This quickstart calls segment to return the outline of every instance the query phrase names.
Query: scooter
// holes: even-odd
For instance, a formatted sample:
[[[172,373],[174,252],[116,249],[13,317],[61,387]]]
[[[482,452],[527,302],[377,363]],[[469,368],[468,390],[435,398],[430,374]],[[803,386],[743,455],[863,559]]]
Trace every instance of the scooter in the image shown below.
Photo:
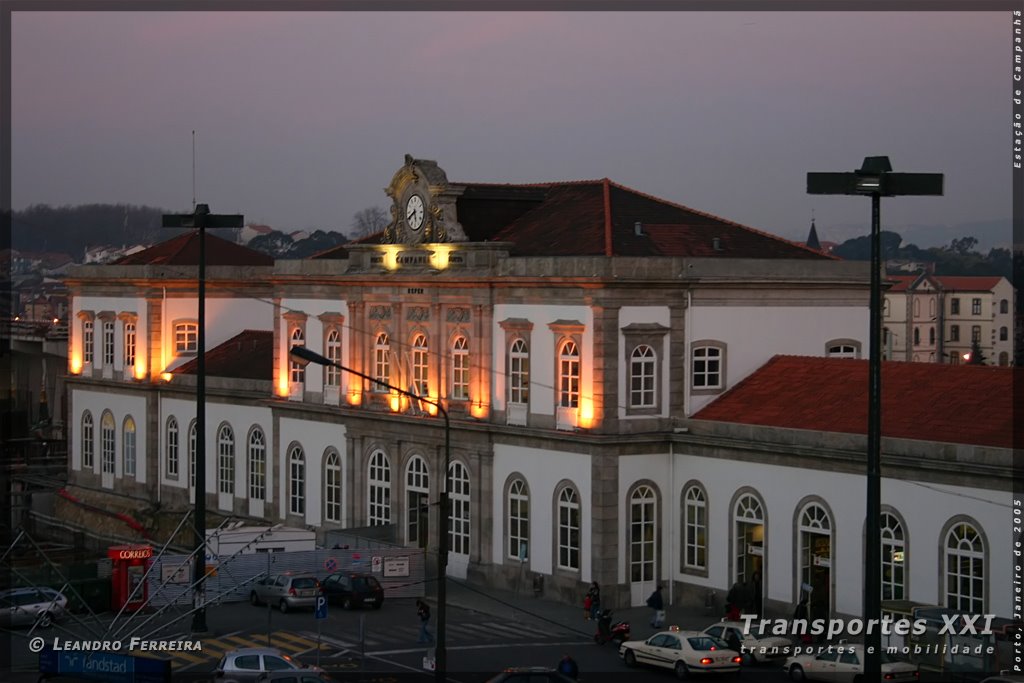
[[[611,620],[612,611],[608,609],[603,609],[598,617],[598,631],[594,634],[594,639],[597,644],[602,645],[607,642],[612,641],[620,644],[625,641],[630,639],[630,624],[626,621],[619,621],[612,625]]]

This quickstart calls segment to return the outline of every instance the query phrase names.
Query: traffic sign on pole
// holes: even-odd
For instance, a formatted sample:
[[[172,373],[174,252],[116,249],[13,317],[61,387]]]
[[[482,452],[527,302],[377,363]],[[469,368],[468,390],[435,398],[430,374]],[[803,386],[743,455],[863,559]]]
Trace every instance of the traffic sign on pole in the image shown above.
[[[314,614],[316,619],[326,619],[328,614],[328,608],[327,597],[324,595],[320,595],[316,597]]]

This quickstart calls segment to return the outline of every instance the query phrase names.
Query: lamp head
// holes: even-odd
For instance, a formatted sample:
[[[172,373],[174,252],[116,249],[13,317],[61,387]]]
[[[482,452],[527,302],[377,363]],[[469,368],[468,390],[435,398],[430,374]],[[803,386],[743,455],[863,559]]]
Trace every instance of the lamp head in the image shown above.
[[[292,345],[289,351],[289,359],[294,363],[301,367],[305,367],[311,362],[323,365],[330,365],[329,361],[312,351],[301,345]]]

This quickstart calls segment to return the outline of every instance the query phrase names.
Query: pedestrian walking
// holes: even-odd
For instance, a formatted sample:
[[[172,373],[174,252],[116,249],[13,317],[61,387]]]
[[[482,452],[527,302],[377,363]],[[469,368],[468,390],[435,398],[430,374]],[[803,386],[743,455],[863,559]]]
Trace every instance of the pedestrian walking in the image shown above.
[[[585,620],[591,620],[592,597],[588,591],[584,598],[583,604],[584,616]]]
[[[586,595],[591,599],[589,611],[590,613],[590,618],[595,620],[598,618],[600,611],[600,588],[598,582],[593,581]]]
[[[420,630],[418,642],[420,643],[433,642],[433,635],[429,632],[428,627],[430,616],[430,607],[422,600],[416,600],[417,611],[417,615],[420,621]]]
[[[653,609],[653,613],[650,625],[655,628],[661,628],[665,620],[665,614],[663,598],[661,593],[662,587],[659,583],[648,599],[647,606]]]

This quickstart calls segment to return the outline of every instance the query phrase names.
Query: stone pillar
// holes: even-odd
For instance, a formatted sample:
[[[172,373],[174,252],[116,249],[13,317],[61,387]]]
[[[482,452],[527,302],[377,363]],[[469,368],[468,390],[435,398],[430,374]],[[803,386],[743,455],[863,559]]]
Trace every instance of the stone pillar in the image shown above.
[[[685,405],[686,385],[690,360],[686,346],[686,309],[685,302],[669,306],[670,318],[670,328],[667,349],[667,357],[663,360],[669,365],[669,392],[668,396],[669,406],[668,414],[670,418],[686,418]]]

